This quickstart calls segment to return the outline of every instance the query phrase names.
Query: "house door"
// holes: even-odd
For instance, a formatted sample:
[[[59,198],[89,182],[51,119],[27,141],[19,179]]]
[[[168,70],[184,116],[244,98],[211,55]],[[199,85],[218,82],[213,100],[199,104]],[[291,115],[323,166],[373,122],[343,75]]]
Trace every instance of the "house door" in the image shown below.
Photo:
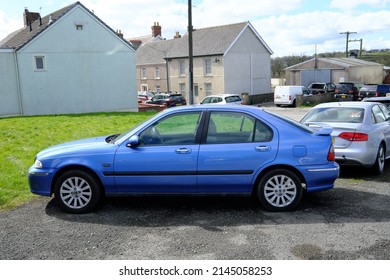
[[[200,103],[199,96],[199,86],[196,84],[194,84],[194,104],[196,104]]]

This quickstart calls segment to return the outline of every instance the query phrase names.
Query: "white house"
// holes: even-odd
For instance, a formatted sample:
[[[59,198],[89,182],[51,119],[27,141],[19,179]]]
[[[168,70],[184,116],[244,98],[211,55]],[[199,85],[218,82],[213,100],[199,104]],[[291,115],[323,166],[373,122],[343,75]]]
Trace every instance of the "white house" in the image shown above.
[[[136,90],[135,59],[135,51],[129,43],[80,3],[79,1],[41,18],[39,13],[31,13],[26,9],[24,15],[25,26],[6,37],[0,43],[0,115],[33,115],[96,112],[107,111],[137,111],[138,107]]]

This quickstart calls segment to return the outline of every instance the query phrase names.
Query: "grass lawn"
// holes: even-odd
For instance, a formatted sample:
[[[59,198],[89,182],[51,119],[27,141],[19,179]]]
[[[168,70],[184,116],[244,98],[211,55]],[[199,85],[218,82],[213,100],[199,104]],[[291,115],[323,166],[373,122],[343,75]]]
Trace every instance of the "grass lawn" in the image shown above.
[[[43,149],[53,145],[68,141],[97,136],[106,135],[123,132],[146,119],[155,114],[154,112],[132,113],[128,112],[124,113],[102,113],[71,115],[39,116],[0,118],[0,210],[8,209],[18,205],[31,199],[34,195],[30,193],[27,178],[28,169],[33,163],[35,155]]]

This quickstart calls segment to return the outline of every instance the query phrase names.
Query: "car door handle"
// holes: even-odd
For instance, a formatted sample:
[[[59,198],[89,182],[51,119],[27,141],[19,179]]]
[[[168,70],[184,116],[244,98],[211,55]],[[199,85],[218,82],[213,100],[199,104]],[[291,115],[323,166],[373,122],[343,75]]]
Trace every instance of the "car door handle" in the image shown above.
[[[255,149],[256,151],[261,152],[266,152],[271,150],[271,147],[269,146],[257,146]]]
[[[178,148],[180,149],[176,149],[176,153],[181,154],[187,154],[191,153],[192,150],[187,148]]]

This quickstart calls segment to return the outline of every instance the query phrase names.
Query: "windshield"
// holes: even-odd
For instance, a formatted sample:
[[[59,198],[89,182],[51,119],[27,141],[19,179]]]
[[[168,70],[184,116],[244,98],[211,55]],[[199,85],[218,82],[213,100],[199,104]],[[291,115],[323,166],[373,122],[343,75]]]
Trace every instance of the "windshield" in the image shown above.
[[[137,129],[137,128],[141,126],[146,122],[150,120],[150,118],[136,125],[125,132],[120,134],[115,135],[115,137],[112,137],[111,142],[112,143],[117,143],[123,141],[123,140],[128,138],[128,133],[132,131]],[[159,115],[163,113],[163,111],[160,112],[153,117],[158,117]]]
[[[301,120],[302,123],[315,122],[332,122],[355,123],[363,123],[364,109],[362,108],[337,108],[331,107],[329,108],[318,108],[310,110],[308,114]]]

